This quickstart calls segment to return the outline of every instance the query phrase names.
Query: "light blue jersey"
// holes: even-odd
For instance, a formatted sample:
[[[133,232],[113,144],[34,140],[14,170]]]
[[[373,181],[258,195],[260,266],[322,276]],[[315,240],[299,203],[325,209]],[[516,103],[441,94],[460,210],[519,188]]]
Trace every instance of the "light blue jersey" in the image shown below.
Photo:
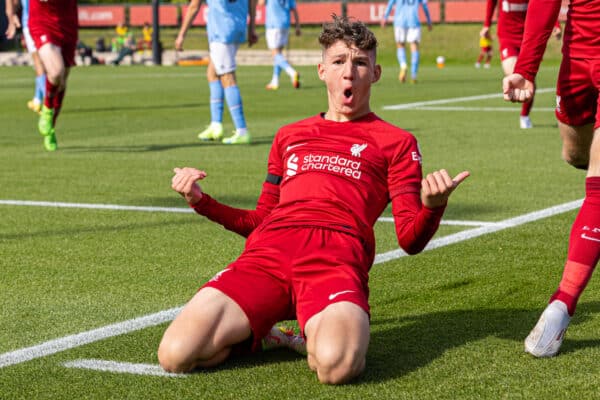
[[[208,9],[207,28],[209,42],[213,42],[230,44],[237,43],[243,43],[246,41],[248,12],[249,4],[249,0],[207,0]]]
[[[394,21],[394,27],[405,28],[416,28],[420,27],[419,10],[419,5],[421,5],[429,24],[431,20],[427,4],[427,0],[389,0],[385,12],[384,17],[386,21],[390,14],[392,8],[395,4]]]
[[[291,24],[290,21],[290,10],[295,9],[296,5],[295,0],[266,0],[266,19],[265,24],[266,28],[289,29]]]

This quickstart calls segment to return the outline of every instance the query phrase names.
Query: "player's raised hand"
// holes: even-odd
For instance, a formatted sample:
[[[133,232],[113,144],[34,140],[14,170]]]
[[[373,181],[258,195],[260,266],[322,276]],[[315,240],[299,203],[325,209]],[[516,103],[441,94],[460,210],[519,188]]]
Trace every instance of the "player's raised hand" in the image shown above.
[[[449,197],[456,187],[466,179],[471,174],[467,171],[464,171],[452,178],[445,169],[442,169],[429,174],[422,180],[421,198],[424,205],[429,208],[434,208],[446,205]]]
[[[525,103],[532,100],[535,89],[534,83],[526,79],[522,75],[515,73],[506,76],[503,80],[503,96],[506,101]]]
[[[172,179],[172,189],[181,194],[190,205],[194,205],[202,199],[202,190],[200,186],[196,181],[204,179],[207,175],[205,171],[202,171],[195,168],[186,167],[184,168],[174,168],[173,172],[175,173]]]

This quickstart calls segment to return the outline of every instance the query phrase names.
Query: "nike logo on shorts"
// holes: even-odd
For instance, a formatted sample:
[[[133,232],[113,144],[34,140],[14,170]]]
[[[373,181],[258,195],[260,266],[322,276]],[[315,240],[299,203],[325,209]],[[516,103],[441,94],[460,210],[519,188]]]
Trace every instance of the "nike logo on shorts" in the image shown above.
[[[355,291],[353,290],[346,290],[338,292],[329,295],[328,299],[331,301],[332,300],[333,300],[340,295],[348,293],[352,293]]]

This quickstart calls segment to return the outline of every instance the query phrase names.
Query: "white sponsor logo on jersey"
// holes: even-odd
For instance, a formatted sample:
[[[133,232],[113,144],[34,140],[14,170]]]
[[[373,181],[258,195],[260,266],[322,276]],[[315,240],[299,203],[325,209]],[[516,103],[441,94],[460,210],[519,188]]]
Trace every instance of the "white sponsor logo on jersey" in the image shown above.
[[[298,170],[298,160],[299,160],[298,156],[295,155],[297,154],[292,154],[288,159],[287,164],[287,168],[286,175],[289,177],[296,175]]]
[[[355,179],[360,179],[362,173],[360,169],[362,163],[339,155],[311,154],[313,153],[303,156],[301,171],[326,171],[354,178]]]
[[[351,154],[356,157],[361,157],[361,152],[368,146],[366,143],[361,145],[357,144],[353,144],[351,148]]]

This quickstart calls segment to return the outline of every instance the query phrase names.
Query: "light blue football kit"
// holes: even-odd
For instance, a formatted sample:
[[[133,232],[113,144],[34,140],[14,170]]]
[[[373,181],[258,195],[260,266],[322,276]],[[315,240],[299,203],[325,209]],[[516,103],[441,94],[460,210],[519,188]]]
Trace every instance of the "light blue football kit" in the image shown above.
[[[291,24],[290,11],[296,8],[296,4],[295,0],[266,0],[266,16],[265,27],[268,28],[289,29]]]
[[[230,44],[238,44],[246,42],[248,9],[249,4],[248,0],[207,0],[208,7],[207,28],[209,42],[225,43]]]
[[[423,9],[428,24],[432,23],[426,0],[389,0],[383,18],[387,20],[391,12],[391,8],[395,6],[394,19],[394,28],[402,30],[402,40],[397,35],[396,40],[403,41],[407,38],[407,32],[416,30],[418,32],[412,32],[416,35],[416,39],[408,39],[418,43],[420,36],[420,30],[421,24],[419,14],[419,6]],[[414,82],[417,75],[420,57],[419,50],[417,49],[411,53],[411,75]],[[405,70],[407,64],[404,46],[397,47],[397,57],[401,70]]]

